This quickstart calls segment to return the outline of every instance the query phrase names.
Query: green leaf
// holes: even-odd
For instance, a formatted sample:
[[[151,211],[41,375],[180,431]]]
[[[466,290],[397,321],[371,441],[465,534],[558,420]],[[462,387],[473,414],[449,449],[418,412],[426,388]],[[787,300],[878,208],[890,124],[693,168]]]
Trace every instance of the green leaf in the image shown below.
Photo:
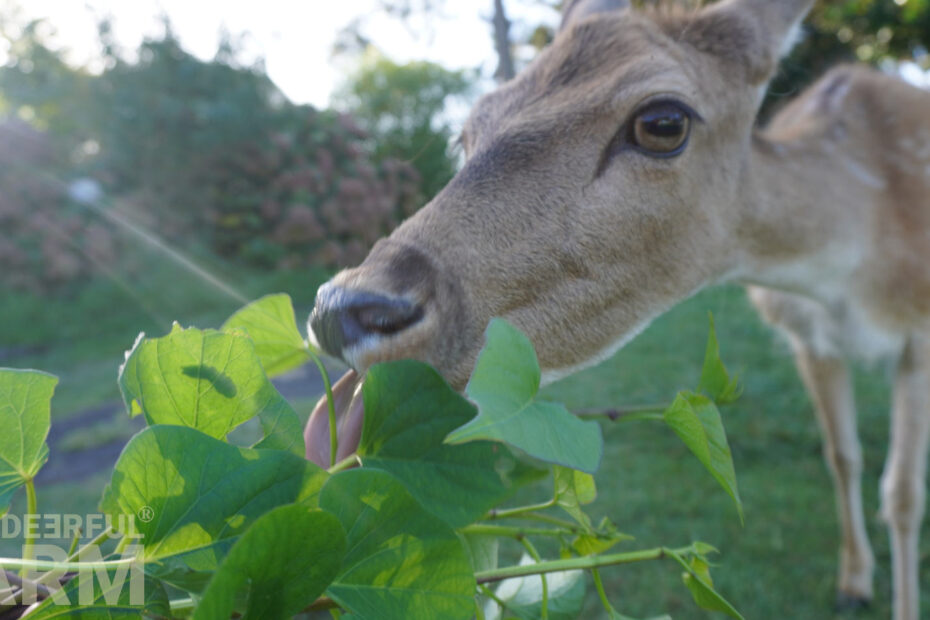
[[[701,557],[693,556],[687,561],[673,553],[673,557],[686,570],[681,577],[691,593],[696,604],[704,609],[723,612],[732,617],[742,620],[741,614],[715,590],[710,575],[708,563]]]
[[[275,508],[258,519],[234,544],[206,589],[194,615],[194,620],[207,620],[230,617],[235,609],[236,598],[245,599],[240,608],[244,619],[266,618],[272,620],[291,617],[315,600],[338,574],[346,548],[345,533],[339,521],[331,514],[318,510],[311,511],[299,504]]]
[[[713,401],[703,395],[690,392],[681,392],[663,415],[666,422],[731,497],[735,504],[742,523],[743,513],[732,457],[719,411]]]
[[[502,613],[526,620],[535,620],[541,617],[542,601],[542,579],[538,574],[529,576],[507,579],[501,582],[495,590],[495,595],[506,604],[506,610],[502,610],[496,601],[490,600],[485,607],[486,620],[496,620],[502,617]],[[582,570],[569,571],[550,573],[546,575],[548,594],[548,616],[550,620],[573,620],[579,617],[584,603],[585,585]],[[535,563],[531,557],[525,554],[518,564],[525,565]]]
[[[327,591],[329,596],[363,620],[418,618],[469,619],[473,610],[473,596],[476,585],[470,564],[460,541],[446,524],[423,509],[397,480],[383,471],[358,469],[335,474],[323,487],[319,500],[320,507],[336,515],[347,533],[348,549],[341,573]]]
[[[580,505],[592,503],[596,497],[596,490],[594,478],[589,474],[557,465],[553,467],[554,495],[557,504],[589,532],[594,531],[590,519],[584,512]]]
[[[222,439],[237,426],[258,415],[266,435],[261,447],[287,450],[302,457],[305,453],[299,419],[293,409],[269,381],[256,354],[252,340],[242,331],[219,332],[214,330],[183,329],[175,324],[170,334],[162,338],[138,340],[120,370],[119,383],[130,416],[144,413],[148,424],[167,424],[187,426],[201,431],[212,437]]]
[[[365,413],[362,434],[358,450],[364,467],[386,470],[400,480],[419,503],[454,527],[461,527],[473,522],[512,495],[519,486],[536,477],[521,466],[506,447],[492,442],[476,442],[457,446],[442,443],[445,436],[474,416],[475,408],[452,389],[436,371],[421,362],[407,360],[376,365],[369,370],[363,386]]]
[[[704,362],[698,387],[698,391],[702,392],[718,404],[727,404],[733,402],[740,396],[741,390],[737,377],[730,378],[729,374],[721,360],[713,316],[709,315],[710,324]]]
[[[37,474],[48,458],[48,448],[46,441],[50,426],[50,403],[58,379],[52,375],[32,370],[20,370],[0,368],[0,430],[0,485],[0,517],[7,512],[14,492]]]
[[[128,443],[115,466],[112,478],[103,495],[100,508],[118,523],[120,515],[135,515],[135,529],[143,535],[147,572],[186,587],[196,588],[204,585],[202,572],[214,570],[234,539],[259,517],[276,506],[298,502],[314,508],[318,493],[329,474],[304,459],[283,451],[254,450],[233,446],[188,428],[173,426],[154,426],[143,430]]]
[[[498,536],[479,534],[468,534],[458,533],[470,562],[470,564],[474,573],[496,569],[499,563],[499,555],[500,539]]]
[[[603,517],[596,530],[592,532],[579,535],[572,543],[572,548],[580,555],[596,555],[604,552],[621,542],[632,540],[635,538],[619,531],[607,516]]]
[[[130,618],[151,617],[172,617],[168,598],[165,589],[158,580],[141,574],[135,576],[124,567],[120,569],[110,569],[95,571],[82,571],[66,583],[57,594],[44,600],[28,617],[35,620],[44,620],[74,617],[83,620],[107,620],[124,617]],[[138,579],[140,587],[134,587],[133,579]],[[106,578],[106,584],[102,583],[100,576]]]
[[[478,407],[478,416],[447,436],[446,442],[459,443],[480,439],[487,439],[506,442],[539,459],[590,473],[598,468],[603,453],[603,444],[600,426],[594,421],[582,421],[559,404],[535,400],[540,385],[541,371],[532,345],[527,337],[503,319],[493,319],[486,330],[486,344],[479,355],[474,372],[466,388],[466,394]]]
[[[288,294],[276,294],[263,297],[245,306],[230,317],[222,327],[223,332],[237,327],[244,329],[255,343],[255,350],[268,377],[274,377],[300,366],[309,361],[308,347],[297,327],[292,301]]]

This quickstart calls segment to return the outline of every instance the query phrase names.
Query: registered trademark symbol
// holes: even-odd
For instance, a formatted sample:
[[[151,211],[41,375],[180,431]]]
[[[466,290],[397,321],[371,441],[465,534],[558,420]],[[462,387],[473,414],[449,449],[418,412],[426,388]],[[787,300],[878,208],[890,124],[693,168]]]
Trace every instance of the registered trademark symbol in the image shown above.
[[[145,523],[151,522],[154,519],[155,513],[154,509],[148,506],[144,506],[138,510],[138,516],[141,521]]]

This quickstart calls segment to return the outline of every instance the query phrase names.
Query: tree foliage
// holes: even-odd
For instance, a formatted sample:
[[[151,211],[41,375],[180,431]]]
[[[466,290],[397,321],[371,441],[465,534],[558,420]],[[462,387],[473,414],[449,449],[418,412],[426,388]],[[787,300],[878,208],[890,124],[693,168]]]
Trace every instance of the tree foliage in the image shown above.
[[[395,157],[410,163],[420,173],[422,194],[431,198],[451,179],[456,170],[456,161],[450,149],[450,142],[453,136],[450,119],[445,113],[450,102],[468,93],[472,80],[465,72],[448,70],[434,63],[423,61],[399,64],[383,56],[371,47],[363,57],[358,71],[350,77],[336,97],[337,104],[351,113],[375,141],[374,152],[378,160]]]
[[[163,36],[145,41],[133,54],[123,54],[111,40],[107,23],[99,25],[104,69],[98,75],[71,66],[51,44],[47,28],[36,22],[9,36],[9,61],[0,68],[0,91],[8,115],[21,117],[4,125],[2,223],[23,234],[0,245],[0,254],[21,268],[15,286],[46,282],[52,286],[87,275],[86,264],[113,265],[113,243],[104,233],[111,224],[67,199],[67,189],[73,179],[89,176],[101,184],[108,199],[103,205],[178,243],[208,243],[220,254],[263,267],[318,265],[337,267],[359,262],[370,246],[422,203],[418,169],[398,159],[411,158],[412,140],[422,140],[428,145],[420,164],[439,187],[451,174],[452,161],[446,152],[449,130],[431,118],[441,110],[445,92],[464,89],[464,79],[432,66],[414,87],[425,102],[403,118],[389,134],[396,147],[403,131],[412,132],[401,152],[373,138],[350,117],[290,103],[264,73],[263,66],[240,63],[234,40],[225,40],[213,60],[204,61],[184,51],[167,22]],[[14,128],[42,147],[41,154],[23,146],[10,135]],[[83,227],[93,224],[92,241],[85,244]],[[384,115],[390,113],[374,105],[359,111]],[[86,256],[85,247],[100,247],[100,256]]]
[[[768,108],[790,98],[819,77],[831,67],[844,62],[866,62],[877,66],[888,60],[908,60],[920,62],[925,70],[930,69],[930,57],[926,54],[930,46],[930,0],[906,0],[900,4],[894,0],[842,0],[834,2],[817,2],[805,23],[804,33],[798,45],[784,62],[770,89]]]

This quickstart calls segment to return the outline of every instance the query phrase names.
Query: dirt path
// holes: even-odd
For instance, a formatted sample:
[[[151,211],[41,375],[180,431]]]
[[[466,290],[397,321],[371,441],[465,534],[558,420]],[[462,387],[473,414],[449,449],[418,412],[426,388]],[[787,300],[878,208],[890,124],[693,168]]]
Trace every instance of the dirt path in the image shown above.
[[[65,445],[65,440],[76,431],[105,424],[109,420],[123,424],[117,417],[126,415],[122,402],[112,402],[82,411],[60,421],[53,421],[48,438],[50,453],[49,460],[37,476],[35,482],[39,485],[78,481],[103,470],[111,469],[117,460],[125,444],[131,435],[144,427],[144,421],[141,416],[131,420],[126,434],[87,448],[76,450]],[[315,367],[309,364],[272,381],[280,392],[288,400],[318,397],[324,390],[322,381]],[[334,381],[343,372],[345,367],[334,365],[327,367]]]

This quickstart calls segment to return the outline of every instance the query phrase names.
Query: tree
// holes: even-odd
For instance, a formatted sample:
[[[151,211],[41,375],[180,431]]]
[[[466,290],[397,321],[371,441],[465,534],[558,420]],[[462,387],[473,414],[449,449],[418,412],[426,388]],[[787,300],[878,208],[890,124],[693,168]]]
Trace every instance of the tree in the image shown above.
[[[779,74],[771,84],[765,108],[770,110],[784,100],[792,97],[831,67],[843,62],[866,62],[877,66],[888,60],[921,60],[925,69],[930,69],[930,57],[926,56],[930,44],[930,0],[908,0],[899,3],[894,0],[842,0],[835,2],[817,2],[806,22],[804,35],[790,56],[783,62]]]
[[[370,48],[363,60],[360,69],[350,78],[334,99],[336,104],[352,114],[360,125],[369,132],[375,141],[374,153],[377,160],[394,157],[411,163],[420,173],[422,194],[429,198],[436,194],[455,174],[456,162],[450,150],[452,131],[449,119],[444,114],[447,105],[455,98],[467,94],[473,81],[465,72],[448,70],[434,63],[426,62],[396,63]]]

